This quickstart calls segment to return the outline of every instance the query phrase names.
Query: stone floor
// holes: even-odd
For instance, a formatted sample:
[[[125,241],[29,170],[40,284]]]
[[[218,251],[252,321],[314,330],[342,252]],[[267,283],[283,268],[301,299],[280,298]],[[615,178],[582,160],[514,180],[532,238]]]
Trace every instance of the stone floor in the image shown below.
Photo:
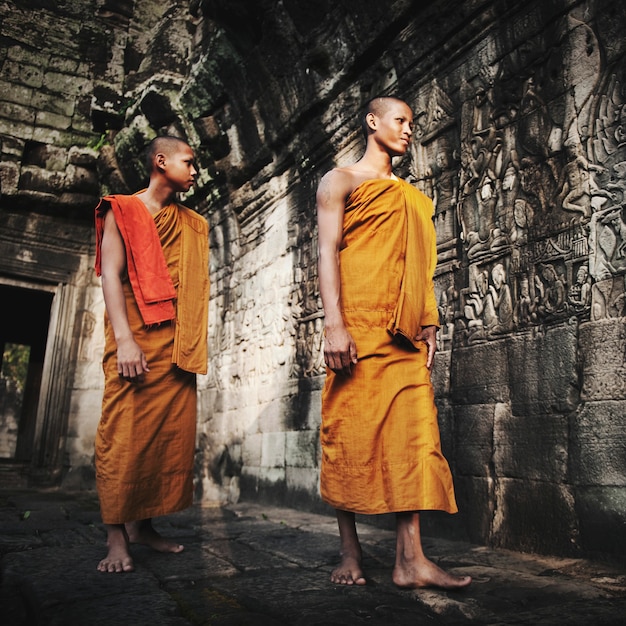
[[[330,572],[337,559],[337,534],[333,517],[248,503],[225,507],[200,505],[158,520],[158,529],[186,544],[184,553],[163,555],[141,546],[135,547],[136,572],[125,574],[102,574],[95,567],[104,554],[104,535],[94,494],[49,491],[0,490],[0,622],[5,626],[189,625],[236,626],[431,625],[478,624],[482,626],[527,625],[626,625],[626,568],[586,560],[544,557],[425,537],[426,553],[444,568],[474,577],[471,587],[461,592],[398,589],[391,581],[395,533],[363,523],[359,525],[369,583],[363,587],[338,587],[329,582]]]

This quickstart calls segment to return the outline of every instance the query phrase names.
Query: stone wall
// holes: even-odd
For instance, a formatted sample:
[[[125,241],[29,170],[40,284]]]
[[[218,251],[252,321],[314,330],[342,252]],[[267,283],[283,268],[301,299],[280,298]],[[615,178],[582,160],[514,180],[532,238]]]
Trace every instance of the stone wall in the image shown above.
[[[617,0],[460,0],[376,2],[268,0],[123,1],[59,2],[53,12],[37,1],[1,3],[2,32],[0,113],[2,221],[24,214],[73,226],[55,234],[54,246],[76,240],[81,263],[64,281],[74,289],[71,395],[59,444],[66,454],[64,485],[91,485],[91,451],[101,389],[99,366],[102,302],[91,267],[91,213],[99,193],[133,191],[145,182],[141,150],[157,132],[183,135],[195,149],[202,172],[199,185],[184,200],[209,218],[211,230],[210,370],[200,381],[196,497],[223,501],[252,498],[321,509],[317,491],[323,318],[317,283],[314,191],[323,172],[358,157],[362,149],[357,117],[364,100],[380,92],[404,97],[415,111],[416,131],[410,153],[396,170],[434,198],[439,255],[436,288],[443,323],[434,375],[445,452],[453,470],[461,512],[453,521],[435,516],[428,529],[495,545],[550,553],[626,555],[625,317],[626,229],[624,198],[626,183],[624,60],[626,9]],[[11,240],[11,260],[20,237],[0,224],[0,246]],[[16,260],[0,274],[26,277],[25,264]],[[41,226],[29,247],[41,250],[46,226]]]

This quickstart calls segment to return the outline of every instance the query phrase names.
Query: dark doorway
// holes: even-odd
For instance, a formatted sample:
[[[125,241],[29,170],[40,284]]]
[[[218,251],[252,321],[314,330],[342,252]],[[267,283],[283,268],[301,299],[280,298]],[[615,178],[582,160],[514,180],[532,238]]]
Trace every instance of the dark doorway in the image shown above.
[[[0,357],[1,361],[0,376],[0,460],[29,464],[33,458],[38,407],[52,302],[55,295],[51,292],[5,285],[0,285]]]

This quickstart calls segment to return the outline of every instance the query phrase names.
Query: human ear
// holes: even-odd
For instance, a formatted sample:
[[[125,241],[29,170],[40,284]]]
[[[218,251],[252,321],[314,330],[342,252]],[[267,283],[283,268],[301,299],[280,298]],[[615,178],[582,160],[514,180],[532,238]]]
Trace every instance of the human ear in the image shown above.
[[[368,126],[371,130],[376,130],[376,117],[373,112],[372,114],[371,112],[366,115],[366,122]]]
[[[158,153],[155,157],[155,165],[160,168],[164,170],[166,163],[166,158],[164,154],[162,153]]]

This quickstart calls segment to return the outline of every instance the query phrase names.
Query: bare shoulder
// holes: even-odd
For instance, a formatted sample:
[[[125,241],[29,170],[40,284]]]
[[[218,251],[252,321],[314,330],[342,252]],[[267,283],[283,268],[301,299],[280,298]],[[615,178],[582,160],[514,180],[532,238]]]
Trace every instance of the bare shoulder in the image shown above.
[[[347,198],[360,182],[359,178],[359,173],[353,169],[353,166],[337,167],[327,172],[320,181],[318,188],[318,198],[339,198],[343,199]]]

